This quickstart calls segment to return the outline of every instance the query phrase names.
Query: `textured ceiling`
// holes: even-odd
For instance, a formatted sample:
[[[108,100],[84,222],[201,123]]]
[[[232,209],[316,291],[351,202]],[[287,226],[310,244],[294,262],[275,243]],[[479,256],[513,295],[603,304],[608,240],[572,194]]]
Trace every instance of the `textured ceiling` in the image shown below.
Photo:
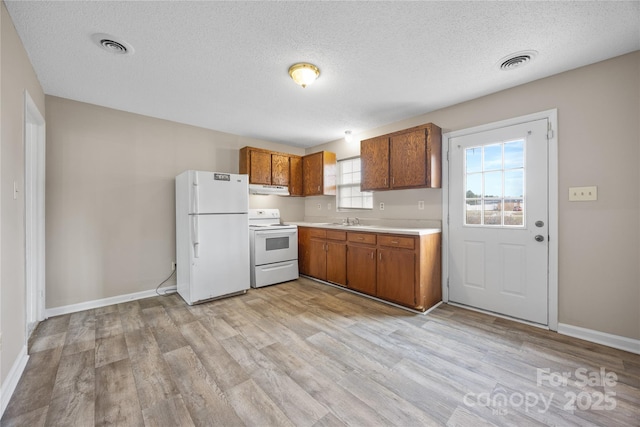
[[[4,1],[46,93],[52,95],[255,138],[299,146],[310,146],[342,138],[346,129],[359,132],[609,58],[640,49],[640,2],[458,2],[339,2],[89,1]],[[302,90],[286,74],[289,66],[304,60],[319,66],[322,75],[313,85]],[[134,55],[118,56],[102,50],[91,39],[93,33],[108,33],[134,46]],[[503,72],[496,67],[500,59],[514,52],[533,49],[540,53],[528,66]]]

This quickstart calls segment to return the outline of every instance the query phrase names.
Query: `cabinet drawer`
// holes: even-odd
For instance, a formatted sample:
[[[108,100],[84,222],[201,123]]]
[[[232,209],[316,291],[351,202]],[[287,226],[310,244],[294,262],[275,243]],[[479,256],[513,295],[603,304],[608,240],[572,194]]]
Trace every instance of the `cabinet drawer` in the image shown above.
[[[398,247],[398,248],[413,249],[415,248],[415,239],[411,237],[388,236],[384,236],[380,235],[378,238],[378,242],[381,246]]]
[[[327,234],[325,229],[314,228],[310,228],[309,231],[309,236],[312,238],[320,238],[325,239]]]
[[[376,243],[376,236],[375,234],[365,233],[357,233],[349,232],[347,235],[347,240],[350,242],[370,244],[375,245]]]
[[[344,231],[332,230],[326,230],[326,239],[345,241],[346,239],[346,234],[348,234]]]

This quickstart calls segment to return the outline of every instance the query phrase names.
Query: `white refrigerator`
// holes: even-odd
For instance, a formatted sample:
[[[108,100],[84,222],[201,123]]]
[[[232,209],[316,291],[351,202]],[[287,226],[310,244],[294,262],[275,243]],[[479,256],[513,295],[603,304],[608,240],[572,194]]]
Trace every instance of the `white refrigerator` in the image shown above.
[[[176,245],[177,267],[177,292],[190,305],[217,298],[246,292],[250,286],[250,265],[248,211],[248,175],[243,175],[189,170],[182,173],[176,177]]]

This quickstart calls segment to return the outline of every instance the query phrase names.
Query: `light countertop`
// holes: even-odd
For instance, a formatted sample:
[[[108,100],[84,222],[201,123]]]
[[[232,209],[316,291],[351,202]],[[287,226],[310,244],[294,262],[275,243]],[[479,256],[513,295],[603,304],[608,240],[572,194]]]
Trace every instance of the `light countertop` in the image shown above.
[[[337,223],[309,222],[286,222],[286,224],[296,225],[302,227],[307,227],[333,229],[346,231],[357,232],[361,231],[365,232],[386,233],[391,234],[412,235],[417,236],[431,234],[440,233],[442,229],[436,228],[428,228],[408,227],[396,226],[374,225],[345,225]]]

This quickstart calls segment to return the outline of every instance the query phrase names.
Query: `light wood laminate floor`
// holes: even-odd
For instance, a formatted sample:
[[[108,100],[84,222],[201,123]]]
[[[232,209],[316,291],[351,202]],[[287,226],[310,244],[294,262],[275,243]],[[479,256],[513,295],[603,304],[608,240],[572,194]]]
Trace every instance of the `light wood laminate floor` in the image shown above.
[[[140,300],[48,319],[39,325],[30,344],[30,360],[0,423],[4,426],[144,426],[342,426],[515,425],[638,426],[640,422],[640,356],[445,304],[427,315],[418,315],[303,278],[292,282],[250,291],[244,295],[189,307],[176,295]]]

